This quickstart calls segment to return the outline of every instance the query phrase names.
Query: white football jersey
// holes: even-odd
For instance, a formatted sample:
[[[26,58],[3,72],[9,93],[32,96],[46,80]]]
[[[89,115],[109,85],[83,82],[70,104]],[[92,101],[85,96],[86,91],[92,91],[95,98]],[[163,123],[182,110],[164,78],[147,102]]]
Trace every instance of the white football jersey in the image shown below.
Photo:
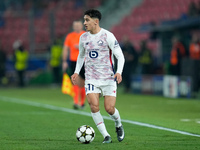
[[[118,64],[117,73],[122,73],[124,62],[124,57],[121,49],[114,35],[110,32],[106,30],[101,28],[100,32],[96,34],[92,34],[89,32],[87,32],[81,35],[79,43],[79,54],[76,67],[75,73],[79,73],[81,68],[83,64],[84,61],[85,65],[85,80],[86,84],[91,83],[89,84],[98,85],[106,85],[110,83],[111,82],[115,82],[114,75],[115,74],[114,67],[114,62],[113,55],[115,55],[118,60]]]

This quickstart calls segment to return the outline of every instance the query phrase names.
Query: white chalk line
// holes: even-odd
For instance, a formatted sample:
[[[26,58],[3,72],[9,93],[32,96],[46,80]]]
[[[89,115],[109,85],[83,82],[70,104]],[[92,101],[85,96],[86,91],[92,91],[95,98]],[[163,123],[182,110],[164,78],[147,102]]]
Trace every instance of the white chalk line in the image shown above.
[[[196,119],[180,119],[180,121],[185,122],[194,122],[200,124],[200,119],[198,118]]]
[[[47,104],[44,104],[36,102],[24,100],[15,98],[0,96],[0,100],[2,101],[15,103],[27,105],[32,106],[43,108],[54,110],[66,112],[74,114],[82,115],[87,116],[91,116],[91,113],[86,112],[78,110],[75,110],[67,108],[55,106]],[[174,129],[167,128],[163,127],[140,122],[128,120],[122,119],[122,123],[123,122],[140,126],[142,126],[157,129],[167,131],[181,134],[186,135],[197,137],[200,137],[200,135],[199,134],[195,134],[187,132]],[[103,118],[108,120],[112,120],[111,118],[107,116],[103,116]]]

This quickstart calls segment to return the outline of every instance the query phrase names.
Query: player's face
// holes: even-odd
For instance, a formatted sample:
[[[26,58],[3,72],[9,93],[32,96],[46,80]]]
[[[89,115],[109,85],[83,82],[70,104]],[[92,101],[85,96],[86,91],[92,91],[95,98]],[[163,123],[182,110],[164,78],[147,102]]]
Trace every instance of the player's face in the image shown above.
[[[96,25],[95,19],[94,19],[87,15],[85,15],[84,18],[84,25],[86,30],[90,32],[91,32],[95,29],[95,25]]]

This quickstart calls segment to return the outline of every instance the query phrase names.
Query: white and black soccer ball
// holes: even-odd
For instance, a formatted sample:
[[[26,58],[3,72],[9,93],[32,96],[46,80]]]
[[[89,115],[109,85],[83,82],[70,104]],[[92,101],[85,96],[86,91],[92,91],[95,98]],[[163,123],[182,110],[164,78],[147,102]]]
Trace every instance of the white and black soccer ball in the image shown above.
[[[77,130],[76,135],[77,140],[82,143],[84,144],[88,144],[90,143],[94,140],[95,136],[95,132],[94,130],[91,126],[87,125],[82,125],[84,126],[80,126]]]

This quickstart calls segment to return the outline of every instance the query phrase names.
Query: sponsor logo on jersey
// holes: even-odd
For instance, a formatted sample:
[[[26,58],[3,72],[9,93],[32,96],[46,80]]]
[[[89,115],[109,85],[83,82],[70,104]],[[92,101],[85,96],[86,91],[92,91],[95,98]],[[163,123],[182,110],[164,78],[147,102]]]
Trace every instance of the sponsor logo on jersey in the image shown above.
[[[100,40],[96,43],[98,43],[98,46],[102,46],[103,45],[103,41],[101,40]]]

